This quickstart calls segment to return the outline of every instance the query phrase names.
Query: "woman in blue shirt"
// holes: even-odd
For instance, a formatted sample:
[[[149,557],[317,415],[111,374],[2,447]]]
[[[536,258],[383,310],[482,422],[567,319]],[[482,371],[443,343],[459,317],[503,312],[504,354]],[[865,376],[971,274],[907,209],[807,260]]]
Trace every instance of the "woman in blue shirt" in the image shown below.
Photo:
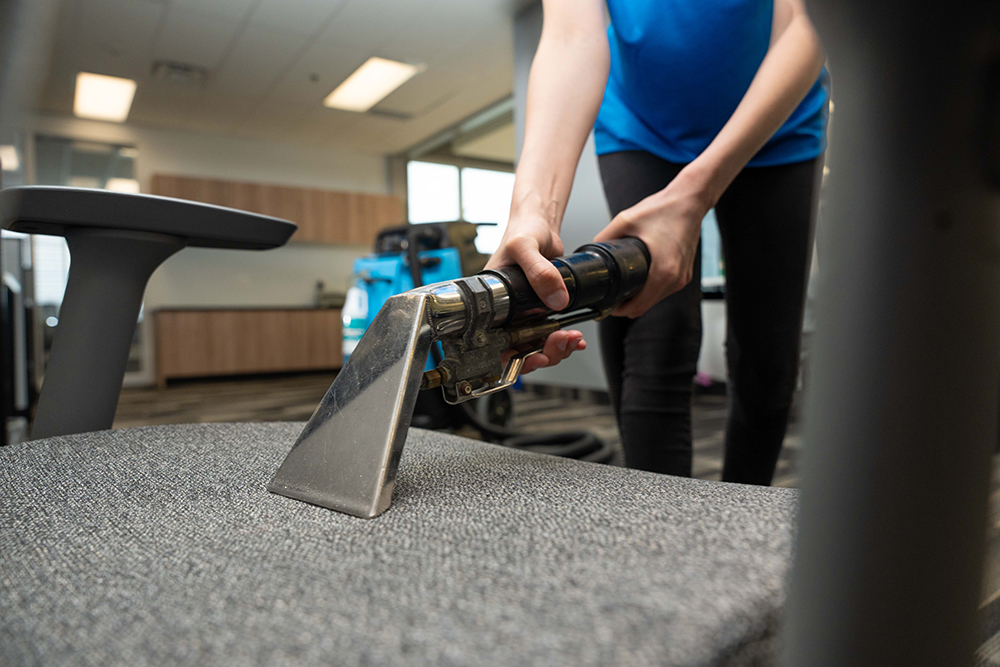
[[[543,0],[544,27],[529,79],[525,140],[517,171],[509,225],[490,267],[516,263],[523,268],[537,293],[555,310],[566,306],[569,297],[558,273],[546,259],[564,253],[559,232],[579,156],[593,127],[604,187],[614,218],[595,240],[634,235],[644,240],[653,258],[645,290],[601,323],[602,354],[629,466],[679,475],[691,475],[690,397],[701,338],[699,268],[700,225],[705,214],[714,206],[722,239],[726,273],[730,405],[723,476],[728,481],[769,484],[780,452],[797,374],[799,342],[818,170],[825,147],[828,89],[822,47],[801,0],[606,0],[612,24],[606,29],[603,0]],[[531,358],[529,369],[555,364],[586,345],[579,331],[564,331],[549,336],[543,353]]]

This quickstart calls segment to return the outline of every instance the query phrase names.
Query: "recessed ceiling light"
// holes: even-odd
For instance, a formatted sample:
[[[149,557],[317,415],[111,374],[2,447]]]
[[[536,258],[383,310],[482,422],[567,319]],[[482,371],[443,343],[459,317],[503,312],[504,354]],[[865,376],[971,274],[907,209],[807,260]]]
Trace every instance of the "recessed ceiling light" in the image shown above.
[[[372,107],[420,71],[420,67],[413,65],[376,57],[371,57],[345,80],[324,100],[323,104],[328,107],[360,112],[368,111]]]
[[[80,71],[77,76],[74,104],[74,113],[77,117],[118,122],[124,122],[128,116],[137,85],[134,80],[95,74]]]
[[[18,171],[20,167],[18,153],[16,147],[12,145],[0,145],[0,163],[2,163],[2,171]]]
[[[134,193],[138,194],[140,191],[140,184],[136,179],[124,178],[111,178],[107,180],[104,189],[117,192],[130,193]]]

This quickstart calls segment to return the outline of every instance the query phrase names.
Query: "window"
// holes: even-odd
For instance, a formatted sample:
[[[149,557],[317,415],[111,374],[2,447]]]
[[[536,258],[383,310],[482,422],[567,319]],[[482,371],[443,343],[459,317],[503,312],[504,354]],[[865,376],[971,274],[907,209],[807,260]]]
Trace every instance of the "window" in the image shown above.
[[[66,242],[61,236],[33,235],[33,259],[35,286],[35,299],[39,304],[58,307],[61,303],[66,286],[69,269],[70,255]]]
[[[496,250],[507,223],[513,188],[514,174],[510,172],[426,162],[412,161],[407,164],[408,217],[411,224],[460,220],[476,223],[487,223],[480,227],[476,241],[477,250],[485,254],[490,254]]]
[[[724,264],[721,249],[721,239],[714,207],[705,217],[702,224],[701,244],[702,248],[702,273],[701,277],[703,289],[707,291],[722,291],[725,284]]]
[[[413,224],[462,220],[474,223],[486,223],[479,227],[476,242],[477,249],[483,254],[492,254],[498,247],[508,221],[515,175],[511,172],[430,162],[410,161],[407,165],[408,220]],[[722,292],[725,284],[724,264],[721,251],[721,241],[714,209],[711,209],[703,221],[701,242],[702,252],[702,288],[709,292]]]
[[[135,177],[136,148],[130,146],[78,141],[62,138],[40,135],[35,138],[36,182],[40,185],[52,185],[104,189],[126,192],[139,192],[139,185]],[[62,301],[69,269],[70,255],[63,237],[35,235],[32,242],[36,300],[42,305],[58,307]]]
[[[460,215],[459,204],[460,195],[459,168],[452,165],[412,161],[407,164],[407,184],[408,218],[411,223],[426,223],[458,220]]]
[[[463,168],[461,172],[461,193],[463,218],[468,222],[481,223],[496,223],[492,226],[480,226],[476,242],[477,249],[483,254],[492,254],[498,247],[509,218],[514,180],[514,173],[472,168]]]
[[[138,153],[134,146],[82,141],[39,135],[35,139],[35,174],[37,184],[100,189],[137,194],[141,189],[135,177],[135,161]],[[66,242],[61,236],[32,235],[32,254],[35,284],[35,296],[48,327],[58,326],[58,310],[61,305],[66,287],[71,258]],[[129,383],[137,379],[141,382],[150,381],[149,370],[143,366],[145,355],[143,345],[145,322],[140,309],[139,322],[133,340],[126,368],[125,382]],[[51,342],[51,337],[46,336],[46,349]]]

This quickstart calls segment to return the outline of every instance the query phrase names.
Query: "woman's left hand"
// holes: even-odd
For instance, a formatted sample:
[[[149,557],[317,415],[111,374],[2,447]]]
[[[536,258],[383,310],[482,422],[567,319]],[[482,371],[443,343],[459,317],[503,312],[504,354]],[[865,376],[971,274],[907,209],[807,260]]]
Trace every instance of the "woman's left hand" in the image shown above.
[[[659,301],[684,287],[691,281],[700,237],[702,220],[714,203],[683,169],[668,186],[618,214],[606,228],[594,238],[598,242],[629,236],[637,237],[644,241],[650,253],[651,264],[645,288],[637,295],[617,308],[612,314],[633,318],[640,316]]]

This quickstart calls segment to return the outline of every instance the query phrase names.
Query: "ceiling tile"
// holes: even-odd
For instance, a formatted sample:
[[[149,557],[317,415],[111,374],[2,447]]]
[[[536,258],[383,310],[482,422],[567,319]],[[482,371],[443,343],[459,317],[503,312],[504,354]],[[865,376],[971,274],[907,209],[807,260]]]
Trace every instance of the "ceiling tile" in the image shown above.
[[[149,75],[153,58],[148,54],[140,56],[134,55],[127,55],[120,52],[111,51],[100,45],[85,45],[76,50],[72,63],[72,69],[119,77],[129,78],[140,81]]]
[[[391,151],[392,143],[387,141],[387,137],[394,135],[409,121],[366,114],[359,114],[360,117],[357,122],[346,127],[335,134],[333,140],[340,149],[378,154],[382,154]]]
[[[270,102],[259,105],[242,124],[237,128],[239,132],[263,138],[278,139],[300,124],[303,119],[311,113],[308,109]]]
[[[201,98],[202,91],[177,85],[170,82],[151,80],[138,87],[127,122],[177,128],[184,127],[196,102]]]
[[[165,11],[165,4],[146,0],[85,0],[80,7],[77,39],[86,45],[102,47],[113,52],[127,52],[135,54],[149,55],[159,25]]]
[[[222,92],[231,92],[253,97],[263,96],[289,67],[303,47],[307,38],[298,33],[267,30],[249,26],[242,34],[216,74],[210,78],[209,86],[214,90]]]
[[[66,66],[59,66],[54,60],[45,88],[40,106],[43,111],[67,114],[72,113],[75,84],[75,72],[73,62]]]
[[[218,66],[232,43],[241,25],[238,20],[229,20],[199,12],[171,8],[168,14],[156,45],[155,54],[156,58],[171,60],[205,67],[212,71]]]
[[[411,79],[376,105],[375,110],[416,116],[450,96],[457,93],[465,82],[457,77],[431,69],[420,74]]]
[[[441,0],[431,0],[429,4],[407,22],[405,28],[379,47],[380,55],[397,60],[422,63],[433,66],[450,54],[460,51],[480,32],[488,27],[495,29],[510,20],[494,16],[477,3],[464,2],[459,5]],[[478,45],[471,43],[472,51],[478,50]]]
[[[293,104],[300,104],[319,107],[326,96],[364,62],[371,55],[367,48],[363,50],[333,42],[316,40],[298,59],[275,87],[269,97]]]
[[[459,77],[475,78],[491,71],[500,65],[513,67],[513,29],[510,22],[491,27],[475,34],[469,44],[459,52],[453,53],[443,62],[433,69]]]
[[[321,29],[330,18],[343,7],[347,0],[261,0],[251,16],[251,23],[262,27],[295,32],[312,35]]]
[[[258,104],[257,100],[252,98],[229,94],[221,94],[206,90],[193,105],[186,125],[189,129],[207,132],[230,133],[250,116]]]
[[[513,82],[511,69],[505,66],[501,66],[483,74],[474,84],[462,89],[459,93],[440,104],[432,112],[413,119],[380,137],[378,141],[389,152],[401,152],[463,120],[492,103],[498,101],[511,93]]]
[[[368,51],[377,48],[407,28],[426,7],[429,0],[349,0],[348,4],[339,12],[319,36],[318,42],[342,46],[349,46]]]
[[[267,138],[306,145],[351,149],[371,154],[400,152],[451,126],[509,93],[512,86],[512,16],[520,0],[64,0],[42,109],[70,114],[76,72],[83,68],[140,81],[129,122],[185,128],[200,132]],[[322,99],[372,55],[426,63],[429,68],[387,97],[376,109],[415,116],[408,120],[322,108]],[[208,67],[210,76],[203,90],[173,89],[168,82],[152,79],[149,68],[154,57]]]
[[[172,5],[173,9],[191,10],[233,21],[242,21],[252,10],[259,0],[173,0]]]
[[[288,141],[315,145],[326,145],[358,123],[363,118],[363,114],[356,113],[323,107],[319,107],[308,112],[308,114],[286,133],[284,140]]]

